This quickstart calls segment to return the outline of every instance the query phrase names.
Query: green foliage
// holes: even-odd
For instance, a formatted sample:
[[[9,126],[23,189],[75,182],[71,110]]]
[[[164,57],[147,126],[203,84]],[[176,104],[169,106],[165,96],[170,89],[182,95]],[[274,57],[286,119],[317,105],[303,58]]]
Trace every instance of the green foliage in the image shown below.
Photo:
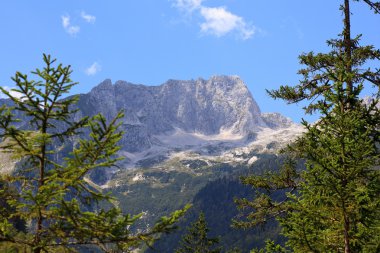
[[[75,84],[70,78],[71,71],[70,66],[55,65],[55,61],[45,54],[43,58],[46,65],[42,70],[38,69],[31,73],[39,77],[38,81],[30,81],[27,75],[17,72],[13,78],[16,88],[12,90],[20,95],[16,97],[9,92],[0,87],[1,91],[13,101],[13,107],[1,106],[0,111],[0,124],[1,152],[9,152],[22,165],[10,175],[4,175],[0,189],[1,202],[0,209],[0,246],[10,249],[25,249],[25,251],[44,252],[74,251],[76,246],[88,246],[95,247],[104,252],[129,251],[139,247],[143,243],[150,244],[162,233],[167,233],[176,228],[175,224],[190,206],[174,212],[169,216],[161,218],[153,227],[140,232],[132,232],[130,228],[142,215],[124,215],[121,210],[113,206],[111,197],[92,188],[87,179],[90,172],[96,169],[114,167],[119,159],[117,153],[120,148],[117,144],[123,133],[117,130],[124,113],[120,113],[108,123],[103,115],[74,120],[76,111],[73,105],[78,100],[76,96],[63,98]],[[13,111],[19,111],[29,118],[29,126],[25,128],[18,128],[14,125],[20,120],[14,117]],[[59,151],[69,144],[73,145],[70,155],[62,158]],[[89,134],[87,139],[80,139],[79,135],[84,128]],[[20,229],[15,220],[27,224],[27,229]],[[109,208],[97,208],[97,204],[109,202]]]
[[[236,247],[233,248],[228,250],[227,249],[226,253],[242,253],[242,250]]]
[[[246,198],[239,199],[235,199],[235,202],[243,213],[247,209],[252,209],[256,211],[248,213],[245,218],[237,219],[233,219],[233,226],[246,229],[267,223],[270,218],[279,216],[286,212],[289,207],[287,205],[287,200],[289,199],[289,195],[284,195],[283,191],[287,191],[287,194],[291,194],[296,190],[299,183],[300,177],[297,167],[297,163],[293,159],[289,158],[284,160],[284,164],[276,171],[268,171],[263,173],[263,175],[253,175],[242,177],[242,183],[248,185],[252,185],[256,190],[254,201]]]
[[[208,235],[209,227],[208,229],[203,211],[199,216],[198,220],[189,227],[187,234],[184,235],[180,244],[180,247],[174,252],[179,253],[221,253],[221,248],[217,248],[215,245],[219,243],[219,238],[209,238]]]
[[[130,188],[131,193],[124,197],[132,197],[122,204],[125,205],[139,206],[139,210],[148,210],[153,213],[159,213],[160,209],[164,210],[168,204],[167,201],[162,201],[160,196],[169,196],[170,202],[178,204],[185,199],[192,202],[192,207],[181,222],[177,231],[159,240],[153,245],[153,249],[149,249],[145,252],[171,252],[178,247],[182,236],[186,233],[185,228],[198,219],[199,213],[203,211],[207,219],[207,224],[211,229],[210,236],[214,237],[218,236],[221,239],[219,245],[228,253],[227,249],[236,248],[241,250],[236,252],[246,252],[255,247],[264,247],[266,238],[273,240],[277,243],[284,243],[284,238],[279,233],[279,228],[276,220],[265,224],[265,230],[261,227],[243,230],[231,228],[231,219],[239,215],[233,200],[237,198],[251,197],[253,192],[250,186],[242,185],[239,180],[239,175],[246,174],[248,170],[254,172],[263,171],[269,168],[277,170],[282,160],[281,156],[265,154],[254,154],[261,158],[250,167],[232,167],[229,165],[217,166],[218,170],[211,174],[203,174],[204,170],[202,168],[202,175],[193,178],[187,181],[183,181],[176,174],[174,180],[170,180],[170,187],[160,188],[151,188],[148,194],[142,195],[144,199],[150,200],[135,205],[132,199],[139,199],[140,194],[143,194],[149,187],[147,184],[140,188]],[[227,175],[219,179],[220,171],[225,171],[230,167],[231,172]],[[145,179],[144,182],[149,181],[149,176],[144,172]],[[180,191],[181,187],[186,182],[186,190]],[[154,179],[160,178],[158,174],[154,173]],[[123,199],[123,195],[118,195],[118,200]],[[177,185],[177,188],[171,188],[172,185]],[[150,198],[153,193],[156,198]],[[170,211],[176,206],[170,206]],[[169,175],[174,176],[172,171]],[[198,186],[202,183],[202,187]]]
[[[274,218],[279,220],[283,233],[288,239],[287,245],[295,252],[378,252],[380,248],[380,201],[379,140],[380,112],[378,107],[380,94],[380,70],[369,67],[368,62],[374,63],[380,59],[380,51],[371,46],[360,46],[360,35],[352,39],[350,25],[350,1],[345,0],[341,8],[344,15],[344,29],[339,38],[327,42],[332,49],[329,53],[308,53],[300,56],[300,62],[307,67],[299,71],[303,78],[297,86],[282,86],[277,90],[268,92],[272,97],[283,99],[291,104],[305,100],[310,101],[305,108],[306,113],[318,112],[322,117],[314,124],[303,123],[307,131],[285,150],[289,153],[289,160],[278,173],[244,178],[243,182],[257,189],[258,195],[253,201],[241,199],[236,202],[243,212],[248,212],[244,219],[235,221],[237,227],[252,227]],[[373,85],[375,92],[371,102],[366,104],[360,96],[368,83]],[[296,169],[293,159],[301,159],[305,161],[306,168],[303,172]],[[379,2],[363,1],[378,13]],[[285,192],[283,198],[273,198],[273,192]]]
[[[274,243],[273,241],[269,240],[266,241],[265,249],[255,249],[250,251],[250,253],[288,253],[289,251],[283,247],[279,245]]]
[[[297,143],[296,150],[302,153],[306,160],[307,170],[301,174],[303,180],[298,185],[300,195],[290,195],[294,201],[290,206],[291,210],[281,221],[284,233],[296,251],[339,252],[343,247],[345,240],[349,239],[349,245],[351,250],[363,252],[365,247],[370,252],[376,252],[376,235],[379,234],[380,180],[379,170],[374,166],[378,166],[380,156],[377,145],[378,141],[377,122],[375,126],[368,123],[368,115],[362,112],[368,107],[360,107],[356,109],[352,109],[342,114],[336,109],[332,110],[334,117],[325,118],[316,126],[308,126],[308,131]],[[368,248],[370,244],[374,244],[374,248],[370,251]],[[370,115],[378,118],[374,113]]]

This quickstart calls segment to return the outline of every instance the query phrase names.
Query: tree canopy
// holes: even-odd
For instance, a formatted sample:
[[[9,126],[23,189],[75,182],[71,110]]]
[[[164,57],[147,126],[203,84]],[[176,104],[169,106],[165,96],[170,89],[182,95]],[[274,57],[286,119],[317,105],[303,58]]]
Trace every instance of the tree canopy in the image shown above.
[[[283,233],[288,239],[287,245],[295,252],[378,252],[380,248],[380,205],[379,138],[380,114],[379,110],[380,84],[380,69],[372,67],[380,61],[380,51],[370,45],[360,46],[361,35],[351,37],[350,0],[344,0],[340,8],[344,16],[342,32],[337,39],[326,41],[332,50],[327,53],[308,53],[300,55],[300,63],[305,67],[298,72],[302,77],[300,83],[293,86],[285,85],[276,90],[268,91],[272,97],[282,99],[290,103],[309,101],[305,109],[306,113],[319,113],[320,119],[313,124],[303,121],[306,132],[286,149],[290,160],[276,173],[270,173],[260,176],[250,176],[243,179],[244,183],[251,185],[257,189],[257,197],[252,201],[245,199],[237,200],[238,206],[242,209],[246,219],[234,221],[237,227],[249,227],[264,223],[269,219],[275,218],[279,220]],[[362,99],[363,89],[369,85],[373,86],[374,94],[368,99]],[[368,5],[375,13],[379,13],[380,2],[361,1]],[[294,159],[301,159],[305,162],[306,170],[296,169]],[[283,199],[272,199],[273,192],[286,192]]]
[[[117,129],[123,116],[122,111],[113,119],[107,122],[104,116],[99,115],[77,119],[75,106],[78,96],[64,97],[76,83],[70,79],[71,67],[58,64],[48,54],[43,56],[45,67],[31,72],[38,80],[30,80],[28,75],[17,72],[13,78],[16,87],[12,93],[0,87],[1,91],[12,101],[13,106],[1,106],[0,111],[0,151],[10,153],[18,163],[12,174],[1,175],[0,194],[1,198],[0,217],[0,244],[5,244],[35,252],[56,252],[60,250],[74,251],[81,246],[90,246],[106,252],[130,251],[138,247],[143,243],[149,244],[161,234],[173,230],[177,221],[189,207],[174,212],[167,217],[163,217],[152,227],[143,231],[134,231],[131,227],[142,215],[123,214],[109,195],[93,187],[87,177],[89,172],[97,168],[108,168],[114,166],[120,158],[117,154],[120,148],[118,142],[124,134]],[[28,124],[21,127],[17,124],[20,120],[15,116],[15,112],[20,112],[22,116],[28,120]],[[81,138],[81,131],[88,133],[88,138]],[[71,148],[71,152],[67,155],[61,150]],[[18,226],[20,222],[25,225],[24,230]]]
[[[180,245],[180,247],[174,252],[179,253],[220,253],[222,249],[215,246],[219,243],[219,238],[210,238],[208,235],[209,229],[206,222],[205,217],[203,212],[201,212],[197,221],[196,221],[188,228],[188,232],[183,236]]]

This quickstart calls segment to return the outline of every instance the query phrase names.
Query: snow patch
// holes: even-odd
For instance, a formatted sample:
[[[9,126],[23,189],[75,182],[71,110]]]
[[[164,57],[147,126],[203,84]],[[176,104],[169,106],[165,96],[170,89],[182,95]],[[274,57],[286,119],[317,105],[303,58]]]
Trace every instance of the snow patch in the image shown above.
[[[122,165],[125,168],[134,169],[139,161],[154,158],[160,156],[166,156],[168,161],[173,159],[182,160],[202,160],[210,164],[221,162],[231,163],[240,162],[247,162],[250,166],[257,160],[251,156],[252,151],[259,153],[266,152],[274,152],[294,140],[305,131],[303,125],[293,124],[291,126],[275,129],[267,127],[262,127],[255,131],[255,137],[252,141],[247,143],[247,137],[235,133],[231,130],[222,130],[218,135],[205,135],[198,133],[193,133],[178,129],[168,135],[157,135],[153,137],[158,141],[150,149],[137,153],[121,152],[121,155],[125,156],[128,162]],[[137,174],[133,177],[133,181],[140,181],[145,179],[143,175]],[[268,146],[272,143],[277,144],[275,149],[269,149]]]
[[[262,128],[261,131],[257,132],[257,137],[255,141],[251,142],[249,146],[261,145],[264,146],[274,141],[279,142],[283,144],[287,144],[294,140],[302,134],[305,130],[305,128],[301,125],[293,125],[292,127],[275,130],[274,130],[270,128]]]
[[[219,134],[213,135],[206,135],[196,132],[192,133],[186,132],[182,130],[177,128],[173,134],[169,135],[161,135],[155,136],[163,145],[171,147],[197,146],[208,144],[214,144],[214,142],[229,141],[233,142],[238,141],[242,141],[244,137],[243,135],[233,133],[232,129],[228,130],[221,130]]]
[[[247,165],[251,165],[258,160],[258,157],[256,156],[254,156],[250,158],[247,163],[249,164]]]
[[[132,181],[136,182],[139,181],[144,181],[145,179],[145,178],[142,173],[137,173],[132,179]]]

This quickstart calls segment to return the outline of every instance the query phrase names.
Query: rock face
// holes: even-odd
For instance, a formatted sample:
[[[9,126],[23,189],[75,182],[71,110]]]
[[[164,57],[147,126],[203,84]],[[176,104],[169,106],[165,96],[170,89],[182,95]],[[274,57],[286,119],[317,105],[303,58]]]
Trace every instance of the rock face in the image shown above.
[[[131,164],[137,163],[143,159],[160,160],[174,150],[206,150],[214,152],[232,147],[243,146],[255,140],[260,132],[265,129],[275,131],[291,127],[295,124],[289,119],[277,113],[261,113],[258,106],[244,82],[238,76],[215,76],[207,80],[202,79],[182,81],[178,80],[170,80],[160,86],[152,86],[138,85],[119,80],[113,84],[110,79],[105,80],[86,94],[81,94],[78,102],[75,106],[79,109],[73,120],[78,119],[84,116],[91,116],[101,113],[109,120],[115,117],[120,110],[124,110],[125,114],[121,128],[125,132],[120,143],[123,154]],[[22,119],[20,127],[27,127],[28,120],[21,115],[16,115]],[[0,99],[0,104],[9,104],[10,100]]]
[[[267,125],[269,127],[273,129],[285,128],[290,127],[295,124],[290,118],[285,117],[279,113],[265,113],[261,114],[262,118]]]
[[[122,126],[125,133],[123,140],[123,149],[129,152],[139,152],[152,146],[155,141],[154,135],[169,135],[177,129],[189,133],[195,133],[205,135],[215,135],[225,132],[243,136],[262,127],[268,126],[261,116],[259,108],[245,84],[238,76],[215,76],[207,80],[200,79],[186,81],[170,80],[159,86],[151,86],[137,85],[122,81],[117,81],[114,85],[109,78],[94,88],[87,94],[81,95],[78,105],[82,115],[92,115],[101,113],[109,119],[113,118],[119,110],[124,110],[126,115]]]
[[[125,116],[122,121],[121,130],[125,133],[119,143],[121,147],[120,154],[123,158],[118,167],[126,169],[142,167],[149,168],[172,158],[189,160],[189,157],[215,162],[221,160],[227,163],[236,162],[252,164],[254,160],[249,160],[252,152],[267,152],[273,146],[281,146],[283,142],[287,143],[303,130],[290,120],[278,113],[262,113],[247,87],[239,77],[233,76],[215,76],[207,80],[201,79],[184,81],[176,80],[170,80],[160,86],[152,86],[138,85],[119,80],[113,84],[109,78],[92,89],[89,93],[80,95],[78,103],[74,105],[78,110],[73,120],[77,120],[85,116],[91,116],[101,113],[109,120],[114,118],[120,110],[124,110]],[[30,129],[29,119],[16,110],[16,117],[22,120],[16,126],[25,129]],[[13,162],[1,167],[0,172],[11,171]],[[11,106],[10,100],[0,98],[0,106],[4,104]],[[62,131],[66,127],[59,123],[54,131]],[[67,143],[67,151],[76,143],[74,139]],[[84,128],[82,137],[86,138],[88,134]],[[107,170],[107,175],[112,174],[114,170]],[[9,159],[0,155],[0,160]],[[62,156],[67,155],[64,148]],[[107,180],[112,177],[105,176]]]

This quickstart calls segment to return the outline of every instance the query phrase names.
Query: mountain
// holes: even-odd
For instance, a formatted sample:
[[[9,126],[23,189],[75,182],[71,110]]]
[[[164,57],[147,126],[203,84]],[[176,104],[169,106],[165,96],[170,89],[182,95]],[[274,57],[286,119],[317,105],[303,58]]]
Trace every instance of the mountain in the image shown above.
[[[202,79],[182,81],[178,80],[170,80],[159,86],[148,86],[119,81],[113,84],[108,78],[95,87],[88,93],[79,95],[80,99],[76,106],[79,110],[73,119],[102,113],[108,119],[112,119],[121,109],[126,112],[120,129],[125,133],[120,143],[122,148],[119,154],[126,158],[120,163],[120,167],[127,169],[144,167],[149,168],[174,159],[184,160],[185,166],[194,166],[198,163],[210,165],[216,163],[236,163],[252,165],[258,157],[252,155],[252,150],[266,152],[271,149],[278,149],[302,131],[301,127],[279,113],[261,113],[260,109],[244,82],[238,76],[215,76],[207,80]],[[93,178],[97,184],[104,184],[118,172],[110,168],[101,172],[96,172]],[[16,110],[16,117],[23,119],[18,123],[18,127],[28,128],[28,119]],[[0,171],[9,171],[15,162],[4,162],[0,167]],[[0,105],[12,105],[9,99],[0,99]],[[4,155],[0,155],[0,159],[10,160]]]
[[[122,149],[121,154],[126,157],[122,167],[131,168],[167,160],[174,152],[183,151],[196,151],[208,149],[221,150],[230,149],[234,147],[242,147],[254,139],[258,133],[265,129],[275,131],[298,126],[278,113],[262,114],[258,106],[244,82],[238,76],[215,76],[207,80],[201,79],[184,81],[176,80],[170,80],[159,86],[152,86],[138,85],[119,80],[113,84],[111,80],[105,80],[86,94],[81,94],[78,104],[79,113],[76,117],[89,116],[101,113],[109,119],[113,118],[119,110],[124,110],[125,116],[121,128],[125,133],[121,143]]]
[[[178,242],[187,225],[194,221],[201,210],[207,214],[213,234],[221,237],[222,244],[227,248],[239,247],[245,252],[254,247],[263,246],[263,238],[271,238],[279,242],[283,240],[278,234],[278,227],[272,223],[265,231],[259,230],[238,231],[231,228],[230,220],[239,213],[233,203],[234,196],[251,198],[255,192],[239,183],[239,176],[277,169],[283,157],[277,155],[278,151],[301,133],[304,128],[278,113],[262,113],[247,87],[241,79],[235,76],[216,76],[206,80],[202,79],[185,81],[170,80],[159,86],[151,86],[137,85],[121,81],[112,84],[111,80],[106,80],[93,89],[90,93],[81,96],[78,106],[83,115],[92,115],[99,112],[110,118],[119,110],[123,109],[127,115],[121,127],[126,133],[122,141],[122,155],[126,157],[121,169],[114,171],[107,179],[104,170],[94,174],[89,178],[99,185],[102,190],[112,192],[118,201],[118,205],[126,212],[144,214],[138,229],[150,226],[157,218],[181,207],[187,203],[193,203],[193,207],[180,227],[182,228],[178,233],[164,237],[147,252],[172,252],[178,246]]]
[[[78,109],[74,119],[101,113],[109,120],[116,116],[118,111],[124,110],[125,116],[120,129],[125,133],[120,143],[121,147],[120,155],[126,158],[120,162],[119,168],[103,168],[92,172],[86,179],[92,186],[100,191],[110,192],[115,198],[114,203],[124,211],[133,214],[144,213],[136,230],[151,226],[156,219],[189,203],[194,203],[194,207],[183,225],[188,225],[202,209],[210,218],[211,224],[218,224],[213,233],[221,235],[224,242],[230,246],[238,246],[245,251],[253,247],[262,245],[263,231],[236,231],[231,229],[229,220],[238,213],[232,202],[234,196],[251,198],[254,192],[238,183],[240,176],[278,168],[282,158],[278,154],[279,150],[303,132],[302,127],[278,113],[262,113],[244,82],[238,76],[215,76],[207,80],[202,79],[182,81],[178,80],[170,80],[159,86],[148,86],[120,81],[113,83],[110,79],[105,80],[86,94],[80,94],[78,103],[74,106]],[[166,242],[164,237],[157,246],[158,252],[172,252],[181,235],[177,234]],[[0,172],[9,173],[16,162],[0,153]],[[21,121],[17,127],[28,127],[28,119],[19,114]],[[274,239],[278,238],[276,226],[272,226],[270,230]],[[76,140],[72,140],[61,152],[67,152]],[[0,106],[4,104],[11,105],[9,100],[0,99]],[[217,217],[225,217],[224,221],[218,221]]]
[[[140,132],[146,132],[145,136],[152,142],[149,135],[169,134],[176,129],[180,129],[186,132],[195,132],[207,135],[219,134],[224,131],[229,131],[234,134],[244,134],[266,124],[260,117],[260,110],[246,86],[240,78],[233,76],[215,76],[206,81],[202,79],[186,81],[170,80],[159,86],[151,86],[137,85],[122,81],[118,81],[114,84],[108,79],[92,89],[90,93],[81,96],[79,107],[86,115],[101,112],[108,117],[112,117],[122,108],[126,113],[125,123],[127,127],[141,128]]]
[[[177,132],[197,134],[209,136],[229,133],[234,136],[241,136],[266,125],[260,116],[260,110],[246,86],[239,77],[216,76],[207,81],[202,79],[186,81],[170,80],[159,86],[151,86],[137,85],[122,81],[117,81],[114,85],[108,78],[89,92],[81,96],[78,106],[83,115],[90,115],[101,113],[109,118],[114,117],[119,110],[124,110],[126,116],[122,127],[126,134],[122,141],[123,150],[132,153],[140,152],[165,143],[164,137],[175,136]]]

